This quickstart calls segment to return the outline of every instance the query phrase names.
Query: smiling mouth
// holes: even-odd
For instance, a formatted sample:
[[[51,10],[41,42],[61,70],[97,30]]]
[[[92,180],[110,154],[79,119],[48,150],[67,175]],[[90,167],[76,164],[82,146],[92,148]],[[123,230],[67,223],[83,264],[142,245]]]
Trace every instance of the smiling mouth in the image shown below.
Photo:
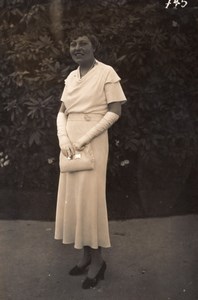
[[[74,54],[74,55],[78,57],[79,56],[83,56],[83,53],[78,52]]]

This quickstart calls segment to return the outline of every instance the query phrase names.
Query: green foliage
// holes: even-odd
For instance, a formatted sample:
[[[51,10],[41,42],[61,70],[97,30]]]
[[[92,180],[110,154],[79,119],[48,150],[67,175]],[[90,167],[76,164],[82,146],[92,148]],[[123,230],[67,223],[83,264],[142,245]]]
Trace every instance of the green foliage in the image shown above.
[[[119,1],[82,1],[38,1],[10,0],[1,2],[0,11],[0,35],[1,39],[0,56],[0,76],[1,98],[0,110],[1,126],[0,133],[1,137],[0,151],[9,157],[9,165],[0,169],[4,176],[2,181],[20,186],[51,187],[58,173],[58,146],[57,142],[55,120],[59,105],[59,100],[63,87],[64,79],[75,66],[69,56],[69,49],[68,32],[77,26],[92,27],[99,37],[102,45],[99,59],[113,66],[119,73],[128,102],[123,108],[123,117],[110,131],[110,143],[112,154],[110,158],[109,171],[110,181],[114,175],[119,181],[129,175],[135,180],[136,165],[136,155],[141,154],[144,159],[156,161],[160,157],[170,159],[180,164],[187,158],[193,160],[197,152],[198,140],[197,111],[198,77],[197,63],[198,21],[193,9],[177,10],[165,9],[154,1]]]

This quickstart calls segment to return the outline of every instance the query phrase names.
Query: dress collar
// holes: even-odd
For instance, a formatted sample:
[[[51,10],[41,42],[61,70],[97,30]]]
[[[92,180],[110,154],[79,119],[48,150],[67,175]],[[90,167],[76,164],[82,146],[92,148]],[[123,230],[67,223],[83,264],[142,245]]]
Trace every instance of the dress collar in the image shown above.
[[[98,66],[99,61],[95,59],[95,63],[94,63],[93,67],[91,67],[85,75],[81,77],[80,74],[80,66],[78,66],[77,70],[76,68],[77,74],[78,81],[79,79],[80,81],[87,77],[87,76],[96,66],[97,64]]]

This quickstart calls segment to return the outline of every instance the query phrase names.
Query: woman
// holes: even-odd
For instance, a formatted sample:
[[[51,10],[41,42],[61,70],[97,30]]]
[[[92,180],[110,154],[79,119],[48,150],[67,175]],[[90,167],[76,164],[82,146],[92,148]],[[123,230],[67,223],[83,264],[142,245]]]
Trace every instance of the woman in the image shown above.
[[[106,269],[106,264],[102,257],[101,247],[106,248],[110,247],[105,191],[106,181],[106,170],[108,155],[108,136],[107,129],[115,122],[116,122],[121,114],[121,105],[126,99],[121,87],[119,77],[112,67],[102,63],[95,59],[95,52],[98,45],[98,41],[94,35],[81,33],[77,32],[72,38],[70,45],[70,53],[74,62],[78,64],[78,68],[70,73],[65,82],[65,87],[61,99],[62,103],[57,118],[57,129],[60,147],[63,154],[67,157],[71,157],[77,150],[81,150],[85,145],[90,144],[92,148],[95,160],[94,170],[66,173],[60,173],[57,203],[55,234],[55,239],[62,239],[64,244],[73,243],[76,249],[83,249],[83,253],[82,257],[75,267],[70,270],[69,274],[73,276],[83,274],[88,268],[88,274],[82,284],[82,288],[86,289],[96,286],[99,280],[104,278],[104,273]]]

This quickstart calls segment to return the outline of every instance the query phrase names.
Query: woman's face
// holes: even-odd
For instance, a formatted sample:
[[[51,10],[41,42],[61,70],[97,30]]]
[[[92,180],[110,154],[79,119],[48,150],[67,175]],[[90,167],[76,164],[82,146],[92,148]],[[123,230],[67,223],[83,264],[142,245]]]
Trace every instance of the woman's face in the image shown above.
[[[72,58],[77,64],[82,65],[90,64],[94,59],[94,51],[93,46],[91,42],[87,36],[81,36],[76,39],[71,41],[70,46],[70,53]]]

